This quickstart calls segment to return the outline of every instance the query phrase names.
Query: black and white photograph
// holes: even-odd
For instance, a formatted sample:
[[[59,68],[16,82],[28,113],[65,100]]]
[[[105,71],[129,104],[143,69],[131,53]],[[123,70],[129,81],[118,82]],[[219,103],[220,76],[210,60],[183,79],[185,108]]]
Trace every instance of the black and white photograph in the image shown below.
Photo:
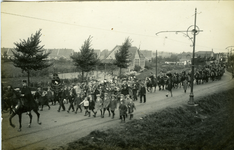
[[[41,1],[1,2],[1,144],[1,150],[222,150],[234,150],[234,24],[234,1],[222,1],[217,1],[56,1]]]

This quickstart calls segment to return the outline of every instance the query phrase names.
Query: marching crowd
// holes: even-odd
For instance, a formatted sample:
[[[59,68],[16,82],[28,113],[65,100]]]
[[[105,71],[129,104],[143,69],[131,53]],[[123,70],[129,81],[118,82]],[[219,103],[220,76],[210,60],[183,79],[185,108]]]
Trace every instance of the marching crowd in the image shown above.
[[[92,112],[94,118],[97,116],[99,111],[101,116],[103,119],[107,110],[110,118],[111,115],[113,120],[115,116],[115,109],[119,110],[119,114],[121,122],[125,122],[125,118],[129,116],[129,120],[133,118],[134,110],[136,110],[135,102],[140,98],[140,103],[146,103],[147,84],[147,80],[138,80],[135,76],[123,79],[119,79],[115,78],[109,81],[105,80],[102,82],[96,80],[92,80],[89,82],[78,83],[70,85],[70,86],[62,84],[57,74],[54,74],[54,76],[50,86],[44,91],[40,86],[35,93],[36,94],[32,94],[30,89],[27,85],[26,79],[23,82],[23,86],[20,93],[20,99],[17,104],[13,111],[19,107],[23,105],[28,105],[30,108],[30,104],[29,102],[33,99],[37,101],[42,111],[45,104],[50,108],[49,101],[54,105],[59,102],[58,112],[62,111],[66,111],[64,103],[69,103],[69,106],[67,110],[67,113],[73,112],[76,113],[79,111],[81,112],[85,109],[84,115],[90,117]],[[166,88],[168,90],[167,97],[170,91],[172,97],[173,79],[173,75],[170,73],[162,75],[167,77],[167,80],[165,84]],[[218,73],[223,72],[224,68],[220,66],[215,67],[206,67],[201,70],[204,72],[211,74],[216,71]],[[10,85],[5,93],[5,97],[8,97],[8,99],[17,99],[17,96],[14,96],[14,91]],[[189,81],[189,73],[182,72],[184,78],[182,84],[186,93],[187,86]],[[157,79],[151,72],[150,80]],[[199,69],[194,73],[199,73],[200,71]]]
[[[140,81],[135,78],[128,78],[130,79],[118,80],[113,79],[112,81],[103,80],[105,81],[101,82],[94,80],[87,83],[81,83],[73,84],[70,86],[66,86],[62,87],[60,91],[56,92],[56,88],[53,89],[52,85],[52,91],[49,87],[46,95],[49,101],[51,101],[53,106],[59,101],[59,107],[57,111],[60,112],[60,110],[65,111],[66,109],[64,103],[69,102],[69,107],[67,110],[68,114],[71,111],[76,113],[79,109],[81,113],[83,107],[85,110],[85,116],[91,116],[91,113],[93,113],[93,117],[96,117],[98,112],[100,111],[100,116],[104,119],[105,112],[108,111],[109,117],[112,116],[112,120],[115,116],[115,110],[118,109],[120,118],[124,123],[126,117],[129,115],[129,119],[133,119],[133,113],[136,108],[134,103],[140,96],[140,103],[142,103],[142,97],[145,104],[146,100],[146,89],[143,81]],[[39,93],[41,90],[39,89],[35,94]],[[54,90],[54,97],[51,95]]]

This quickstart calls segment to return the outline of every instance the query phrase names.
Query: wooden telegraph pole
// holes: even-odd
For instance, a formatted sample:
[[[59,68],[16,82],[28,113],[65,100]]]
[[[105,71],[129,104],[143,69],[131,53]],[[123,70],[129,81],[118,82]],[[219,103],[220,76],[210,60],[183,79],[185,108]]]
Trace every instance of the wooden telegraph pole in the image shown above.
[[[156,69],[155,67],[156,71],[156,75],[155,73],[156,77],[156,84],[157,82],[157,49],[156,51]],[[156,89],[155,90],[156,92]]]

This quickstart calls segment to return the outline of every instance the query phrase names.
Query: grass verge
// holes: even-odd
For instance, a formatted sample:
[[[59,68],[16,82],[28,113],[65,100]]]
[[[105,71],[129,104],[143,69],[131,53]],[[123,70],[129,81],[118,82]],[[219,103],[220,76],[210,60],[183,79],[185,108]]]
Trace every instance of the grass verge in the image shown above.
[[[168,108],[162,111],[151,114],[145,117],[141,120],[135,120],[128,122],[123,126],[105,131],[101,131],[97,130],[93,131],[87,136],[71,143],[66,146],[57,149],[76,150],[119,150],[123,149],[128,150],[183,150],[218,150],[222,149],[233,150],[234,148],[234,92],[233,94],[234,89],[208,96],[195,101],[199,105],[195,107],[185,105],[178,108]]]

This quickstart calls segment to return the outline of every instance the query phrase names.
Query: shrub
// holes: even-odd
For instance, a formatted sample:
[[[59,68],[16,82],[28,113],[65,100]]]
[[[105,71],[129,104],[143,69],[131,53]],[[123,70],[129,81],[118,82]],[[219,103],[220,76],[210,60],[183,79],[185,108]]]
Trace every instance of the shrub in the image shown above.
[[[152,69],[153,68],[153,64],[150,62],[145,62],[145,68],[148,69]]]
[[[134,71],[138,72],[142,69],[141,68],[139,65],[135,65]]]

